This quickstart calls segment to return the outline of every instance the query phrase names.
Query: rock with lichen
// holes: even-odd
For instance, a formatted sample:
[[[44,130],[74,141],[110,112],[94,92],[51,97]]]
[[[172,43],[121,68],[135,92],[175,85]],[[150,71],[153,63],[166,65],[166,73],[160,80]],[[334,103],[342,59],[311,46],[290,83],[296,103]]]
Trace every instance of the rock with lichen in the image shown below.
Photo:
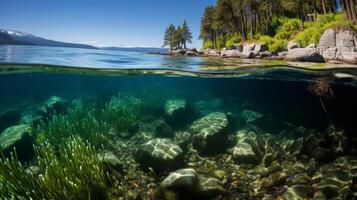
[[[193,136],[193,147],[201,153],[206,154],[212,154],[223,151],[227,148],[229,128],[229,121],[226,114],[219,112],[215,112],[195,121],[191,126],[190,131]]]
[[[156,171],[160,172],[168,170],[173,170],[178,168],[183,165],[184,159],[184,154],[183,150],[170,139],[155,138],[143,144],[138,148],[135,156],[137,160],[140,164],[143,169],[147,170],[151,168]]]

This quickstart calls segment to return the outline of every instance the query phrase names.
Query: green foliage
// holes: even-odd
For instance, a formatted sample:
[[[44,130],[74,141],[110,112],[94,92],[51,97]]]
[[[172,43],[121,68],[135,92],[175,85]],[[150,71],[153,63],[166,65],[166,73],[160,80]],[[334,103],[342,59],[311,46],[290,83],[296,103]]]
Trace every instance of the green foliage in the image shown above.
[[[313,43],[314,44],[318,44],[319,41],[322,34],[323,34],[323,30],[320,28],[313,26],[309,28],[308,28],[303,31],[299,32],[295,37],[293,41],[300,44],[303,47],[309,46],[308,45]]]
[[[170,24],[167,28],[165,32],[164,38],[164,42],[163,47],[168,46],[170,46],[171,51],[174,47],[177,48],[182,48],[182,47],[186,48],[187,43],[192,43],[192,33],[191,33],[186,21],[187,20],[185,20],[182,25],[181,25],[176,28],[175,27],[173,24]]]
[[[224,48],[226,44],[227,40],[225,36],[222,35],[222,36],[217,37],[216,40],[216,45],[217,47],[215,48],[219,49]]]
[[[17,160],[16,153],[9,158],[2,158],[0,161],[0,193],[3,199],[95,199],[108,199],[107,193],[109,186],[109,178],[105,173],[101,162],[99,162],[96,150],[93,146],[77,137],[72,137],[65,143],[61,143],[58,149],[47,142],[35,148],[36,157],[41,174],[40,176],[33,173],[27,172],[25,167]]]
[[[203,48],[206,49],[213,49],[214,47],[213,42],[210,40],[206,40],[208,41],[204,41],[203,44]]]
[[[235,45],[239,44],[242,40],[242,38],[237,35],[239,34],[230,34],[232,35],[228,35],[228,39],[225,45],[225,47],[231,48]]]

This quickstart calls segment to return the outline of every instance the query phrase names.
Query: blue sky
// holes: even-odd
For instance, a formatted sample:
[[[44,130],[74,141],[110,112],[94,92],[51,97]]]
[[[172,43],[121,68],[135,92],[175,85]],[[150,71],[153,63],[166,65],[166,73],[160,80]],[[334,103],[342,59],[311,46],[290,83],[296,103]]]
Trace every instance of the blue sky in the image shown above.
[[[68,42],[95,43],[108,46],[113,45],[138,46],[161,46],[162,42],[163,34],[167,25],[171,23],[177,25],[181,23],[186,19],[193,35],[193,46],[200,47],[202,43],[198,39],[200,24],[200,20],[206,6],[215,4],[215,0],[95,0],[1,0],[0,4],[1,8],[0,17],[0,28],[5,29],[12,29],[30,33],[46,38]]]

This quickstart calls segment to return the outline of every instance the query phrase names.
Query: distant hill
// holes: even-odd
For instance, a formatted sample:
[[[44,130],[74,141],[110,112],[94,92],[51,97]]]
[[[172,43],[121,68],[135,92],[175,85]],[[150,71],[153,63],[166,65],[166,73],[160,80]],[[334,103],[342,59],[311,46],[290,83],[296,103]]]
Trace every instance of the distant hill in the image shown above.
[[[90,45],[74,43],[69,43],[51,40],[50,40],[36,36],[31,34],[18,31],[10,30],[6,30],[0,29],[0,45],[34,45],[41,46],[62,47],[80,48],[93,49],[97,49],[99,48]]]
[[[103,47],[99,49],[110,50],[126,51],[139,52],[147,52],[145,53],[154,52],[166,52],[169,50],[165,48],[149,47]]]

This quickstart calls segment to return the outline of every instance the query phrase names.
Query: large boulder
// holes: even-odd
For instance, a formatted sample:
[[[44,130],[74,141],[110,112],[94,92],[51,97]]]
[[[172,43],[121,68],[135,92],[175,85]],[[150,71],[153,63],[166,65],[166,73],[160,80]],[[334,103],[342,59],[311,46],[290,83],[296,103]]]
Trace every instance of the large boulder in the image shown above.
[[[106,152],[97,154],[98,158],[98,159],[103,165],[106,171],[111,172],[122,172],[123,168],[123,164],[115,154],[109,151]]]
[[[229,127],[229,121],[226,114],[219,112],[214,112],[194,122],[191,126],[191,132],[193,136],[193,144],[194,148],[198,150],[200,153],[207,154],[212,154],[224,151],[227,147]]]
[[[339,30],[327,29],[321,37],[318,47],[322,56],[323,56],[326,61],[330,61],[331,60],[345,62],[351,64],[357,64],[357,32],[353,30],[343,29]]]
[[[28,160],[32,155],[33,153],[33,149],[32,144],[33,146],[32,128],[29,125],[21,124],[23,125],[18,125],[10,127],[4,130],[0,136],[0,147],[5,156],[10,156],[11,152],[15,149],[19,160],[24,161]]]
[[[9,109],[0,113],[0,133],[6,128],[14,125],[18,123],[22,115],[20,111],[16,109]]]
[[[183,150],[170,139],[165,139],[155,138],[141,145],[138,149],[135,156],[137,160],[140,164],[143,169],[147,170],[151,168],[157,172],[161,172],[163,171],[176,169],[183,165],[184,161],[184,155]]]
[[[241,57],[242,52],[237,49],[233,49],[229,50],[222,50],[221,52],[221,56],[226,57],[234,57],[238,58]]]
[[[212,57],[220,56],[221,52],[219,50],[213,49],[205,49],[203,53],[204,56],[214,56]]]
[[[324,58],[323,57],[318,50],[311,48],[297,48],[289,51],[287,55],[286,55],[284,59],[288,61],[299,62],[325,62]]]
[[[256,164],[259,162],[255,153],[252,148],[250,144],[247,143],[242,141],[238,141],[235,147],[233,147],[230,151],[232,155],[234,160],[239,164]]]

